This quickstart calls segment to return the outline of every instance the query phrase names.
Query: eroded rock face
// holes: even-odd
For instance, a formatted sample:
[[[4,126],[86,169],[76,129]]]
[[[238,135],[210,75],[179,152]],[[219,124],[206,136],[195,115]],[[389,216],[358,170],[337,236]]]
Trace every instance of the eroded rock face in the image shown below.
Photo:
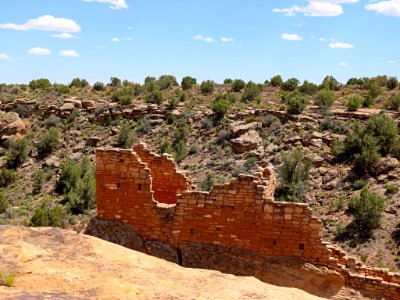
[[[13,112],[4,112],[0,111],[0,139],[4,136],[8,136],[18,134],[25,134],[26,132],[26,128],[24,123],[19,117],[17,113]]]
[[[239,154],[247,152],[252,150],[256,150],[258,146],[262,143],[262,140],[259,134],[254,130],[251,130],[237,138],[230,141],[231,147],[234,152]]]
[[[57,228],[36,228],[0,226],[0,272],[14,272],[16,276],[13,287],[6,287],[0,286],[0,299],[43,299],[48,297],[54,299],[268,299],[296,300],[309,299],[320,299],[301,290],[278,287],[264,283],[252,277],[237,277],[214,271],[182,268],[178,265],[89,236]]]
[[[396,158],[388,157],[384,157],[386,158],[382,158],[374,168],[373,172],[376,176],[384,174],[387,174],[395,169],[399,166],[399,162]]]

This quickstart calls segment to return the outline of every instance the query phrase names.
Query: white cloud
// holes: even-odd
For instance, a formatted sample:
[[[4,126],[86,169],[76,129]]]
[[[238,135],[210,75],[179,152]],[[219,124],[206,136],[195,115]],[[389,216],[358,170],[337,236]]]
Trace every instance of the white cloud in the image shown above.
[[[397,62],[394,60],[388,60],[387,63],[390,64],[394,64]]]
[[[345,62],[341,62],[340,64],[339,62],[339,66],[344,67],[348,66],[349,65]]]
[[[64,50],[60,51],[60,56],[65,57],[70,57],[74,58],[79,57],[79,55],[76,51],[72,50]]]
[[[116,37],[113,37],[111,40],[111,42],[114,42],[117,43],[121,41]]]
[[[133,38],[129,37],[125,39],[128,41],[133,41]]]
[[[329,46],[331,48],[337,49],[335,48],[342,49],[347,49],[354,48],[355,46],[349,43],[339,42],[333,42],[335,43],[330,43]]]
[[[29,49],[27,52],[27,54],[31,55],[35,55],[44,56],[51,55],[51,53],[49,49],[37,47],[36,47]]]
[[[57,18],[53,16],[49,15],[44,15],[35,19],[30,19],[25,23],[21,25],[10,23],[0,24],[0,29],[7,29],[23,31],[33,30],[46,31],[56,31],[66,33],[77,32],[81,31],[81,27],[73,20],[64,18]]]
[[[276,8],[272,12],[283,13],[287,16],[293,16],[299,13],[311,17],[331,17],[338,16],[344,13],[343,9],[342,4],[353,3],[357,3],[359,0],[310,0],[307,6],[301,6],[295,5],[291,7],[282,9]]]
[[[376,3],[368,4],[364,7],[368,10],[375,11],[375,12],[389,16],[400,17],[400,0],[388,0],[386,1],[381,1]]]
[[[58,34],[51,34],[52,37],[65,39],[69,39],[76,38],[75,36],[69,33],[62,33]]]
[[[110,8],[113,9],[121,9],[128,8],[128,6],[125,0],[83,0],[81,1],[88,2],[93,2],[106,3],[110,4]]]
[[[133,27],[132,26],[128,26],[128,30],[132,31],[133,29]]]
[[[229,43],[234,42],[234,39],[232,38],[222,37],[221,40],[223,43]]]
[[[193,39],[206,42],[209,43],[211,43],[215,41],[212,37],[206,37],[200,34],[193,36]]]
[[[281,38],[284,40],[291,41],[299,41],[303,40],[303,38],[296,34],[289,34],[286,33],[282,34]]]
[[[3,53],[0,53],[0,59],[5,60],[12,60],[10,59],[12,58],[7,55]]]
[[[319,41],[324,42],[327,40],[324,38],[319,38]]]
[[[106,48],[106,46],[102,45],[99,45],[95,47],[99,48]]]

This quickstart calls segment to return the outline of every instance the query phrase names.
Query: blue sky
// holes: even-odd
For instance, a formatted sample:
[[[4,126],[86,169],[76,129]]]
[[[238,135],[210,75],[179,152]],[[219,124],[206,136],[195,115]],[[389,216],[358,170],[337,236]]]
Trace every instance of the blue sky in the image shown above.
[[[327,75],[332,75],[344,83],[350,77],[373,76],[383,74],[398,76],[400,61],[400,0],[314,0],[145,0],[14,0],[4,2],[0,11],[0,82],[11,83],[23,83],[39,77],[49,78],[53,82],[69,83],[75,77],[85,78],[92,83],[96,81],[108,82],[111,76],[143,83],[144,77],[171,74],[180,79],[187,75],[196,77],[200,81],[208,78],[221,83],[226,77],[262,82],[279,73],[285,78],[294,77],[319,83]]]

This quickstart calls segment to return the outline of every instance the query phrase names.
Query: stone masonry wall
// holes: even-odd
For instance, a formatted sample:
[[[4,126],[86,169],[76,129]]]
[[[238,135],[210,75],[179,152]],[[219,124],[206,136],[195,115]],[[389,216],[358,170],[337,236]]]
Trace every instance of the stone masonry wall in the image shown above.
[[[143,162],[147,164],[150,169],[151,176],[153,181],[152,188],[154,192],[153,196],[156,201],[161,203],[172,204],[176,203],[176,196],[184,191],[191,190],[193,189],[190,179],[182,172],[177,170],[171,156],[167,154],[161,155],[156,155],[146,148],[144,144],[140,143],[134,146],[134,150]]]
[[[98,218],[126,223],[131,225],[143,240],[164,241],[177,249],[188,242],[213,245],[236,249],[247,249],[268,257],[290,257],[334,270],[341,274],[348,284],[354,287],[375,292],[393,299],[400,299],[400,274],[392,273],[385,269],[368,268],[341,250],[322,241],[320,232],[321,222],[312,215],[312,211],[306,204],[275,202],[273,198],[276,182],[275,174],[268,168],[252,176],[242,176],[228,184],[216,186],[209,192],[201,192],[194,189],[186,175],[178,171],[171,158],[164,155],[160,156],[152,154],[143,144],[138,144],[133,150],[113,149],[97,149],[96,156],[97,206]]]

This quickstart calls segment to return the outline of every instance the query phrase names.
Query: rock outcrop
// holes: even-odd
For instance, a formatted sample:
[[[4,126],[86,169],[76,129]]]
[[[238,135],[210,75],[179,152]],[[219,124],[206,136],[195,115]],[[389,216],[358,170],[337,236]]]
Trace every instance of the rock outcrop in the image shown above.
[[[0,299],[7,299],[177,299],[278,299],[285,300],[322,299],[297,289],[279,287],[261,282],[253,277],[237,277],[214,271],[184,268],[172,263],[89,236],[57,228],[36,228],[0,226],[0,273],[15,274],[15,279],[12,287],[0,286]]]

